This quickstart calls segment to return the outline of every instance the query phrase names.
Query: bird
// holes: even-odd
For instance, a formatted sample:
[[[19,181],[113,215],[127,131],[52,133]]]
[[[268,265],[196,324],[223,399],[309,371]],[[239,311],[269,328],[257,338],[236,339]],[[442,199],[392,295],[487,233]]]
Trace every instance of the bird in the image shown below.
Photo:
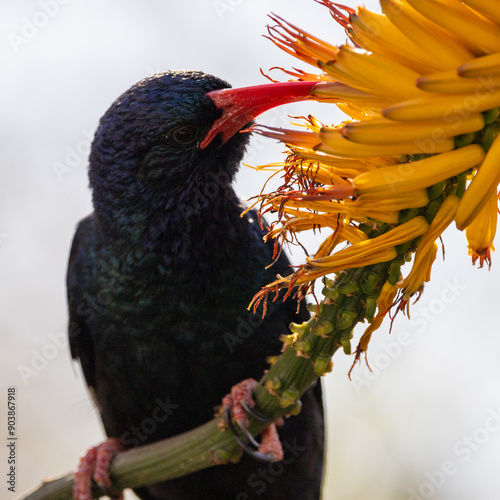
[[[92,479],[104,487],[109,484],[108,466],[116,451],[140,446],[188,431],[213,418],[215,409],[232,387],[243,381],[258,379],[268,367],[267,357],[279,354],[283,346],[279,336],[289,333],[288,324],[308,319],[305,305],[279,298],[265,316],[247,309],[253,295],[278,274],[288,272],[291,266],[284,252],[273,262],[273,245],[262,240],[265,233],[254,210],[247,211],[235,192],[233,182],[251,135],[238,132],[249,127],[255,115],[274,105],[305,98],[312,85],[271,84],[235,89],[223,80],[200,71],[177,70],[161,73],[141,80],[117,98],[99,121],[89,156],[89,177],[94,211],[78,224],[71,248],[67,274],[70,355],[79,362],[90,393],[97,408],[108,440],[86,451],[76,474],[74,496],[79,500],[89,498]],[[286,419],[278,431],[285,452],[281,461],[264,465],[244,453],[239,463],[216,466],[134,491],[142,500],[177,499],[319,499],[322,479],[324,446],[324,414],[321,387],[319,383],[303,394],[301,414]]]

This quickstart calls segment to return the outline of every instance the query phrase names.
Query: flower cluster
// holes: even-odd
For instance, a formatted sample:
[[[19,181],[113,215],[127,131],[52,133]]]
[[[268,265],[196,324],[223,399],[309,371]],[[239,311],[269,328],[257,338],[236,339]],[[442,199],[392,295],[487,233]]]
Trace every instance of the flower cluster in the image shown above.
[[[271,40],[279,47],[317,69],[312,72],[296,69],[284,71],[295,80],[318,81],[311,94],[315,100],[335,103],[350,119],[337,125],[324,125],[312,116],[303,119],[302,128],[289,130],[256,126],[256,132],[285,142],[290,151],[285,161],[260,167],[281,172],[285,183],[274,192],[261,196],[261,212],[278,212],[278,221],[272,225],[268,237],[281,241],[295,241],[300,231],[322,228],[328,235],[314,255],[292,275],[279,278],[263,289],[254,300],[258,302],[280,288],[294,289],[299,298],[310,290],[315,279],[345,270],[401,259],[412,262],[409,273],[385,284],[378,300],[378,313],[369,328],[369,333],[377,328],[398,294],[401,304],[407,304],[410,297],[421,292],[430,275],[438,247],[436,240],[453,221],[459,230],[464,230],[473,262],[489,263],[497,222],[498,185],[500,181],[500,37],[500,1],[493,0],[380,0],[382,13],[374,13],[363,7],[354,9],[326,0],[317,0],[328,8],[336,21],[345,28],[349,42],[337,48],[276,16],[268,29]]]

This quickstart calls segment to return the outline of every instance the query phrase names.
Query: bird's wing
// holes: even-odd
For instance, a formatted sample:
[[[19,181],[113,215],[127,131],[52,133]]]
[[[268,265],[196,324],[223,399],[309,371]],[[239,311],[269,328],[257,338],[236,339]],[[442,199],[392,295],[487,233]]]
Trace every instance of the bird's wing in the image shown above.
[[[94,345],[90,335],[86,319],[93,312],[88,306],[85,299],[91,277],[91,270],[92,264],[90,260],[93,254],[90,250],[95,240],[95,229],[93,217],[89,216],[79,223],[73,241],[69,259],[67,275],[67,286],[69,317],[68,333],[70,350],[72,358],[79,360],[88,386],[95,387],[95,360]]]
[[[308,310],[306,301],[302,299],[298,309],[296,303],[290,298],[288,300],[290,304],[290,315],[294,322],[301,323],[310,319],[310,314]],[[282,251],[270,269],[274,274],[287,275],[294,271],[288,257],[284,251]],[[264,229],[261,228],[259,222],[259,216],[257,211],[252,209],[245,214],[245,217],[254,221],[251,225],[252,229],[262,238],[267,234],[266,228],[267,222],[262,216],[260,220]],[[317,382],[310,390],[313,396],[319,404],[319,410],[323,415],[323,400],[321,380],[319,378]],[[268,242],[270,252],[274,242]]]

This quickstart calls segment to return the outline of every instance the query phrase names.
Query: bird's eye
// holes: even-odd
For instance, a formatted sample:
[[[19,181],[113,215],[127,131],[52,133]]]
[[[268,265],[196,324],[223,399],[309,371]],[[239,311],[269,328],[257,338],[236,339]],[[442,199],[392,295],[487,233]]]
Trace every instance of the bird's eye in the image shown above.
[[[198,127],[194,126],[183,126],[173,130],[169,137],[177,144],[183,146],[191,145],[193,143],[198,139]]]

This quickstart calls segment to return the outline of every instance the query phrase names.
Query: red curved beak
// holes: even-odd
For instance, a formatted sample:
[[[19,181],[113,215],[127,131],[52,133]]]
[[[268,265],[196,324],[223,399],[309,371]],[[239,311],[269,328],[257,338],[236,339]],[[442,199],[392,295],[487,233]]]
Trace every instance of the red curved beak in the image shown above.
[[[212,91],[206,94],[214,103],[217,108],[222,110],[222,116],[217,119],[201,143],[200,148],[206,148],[218,134],[222,134],[222,145],[226,142],[254,118],[267,110],[277,106],[292,102],[311,99],[310,91],[319,82],[303,81],[294,82],[274,83],[233,89],[231,88]]]

